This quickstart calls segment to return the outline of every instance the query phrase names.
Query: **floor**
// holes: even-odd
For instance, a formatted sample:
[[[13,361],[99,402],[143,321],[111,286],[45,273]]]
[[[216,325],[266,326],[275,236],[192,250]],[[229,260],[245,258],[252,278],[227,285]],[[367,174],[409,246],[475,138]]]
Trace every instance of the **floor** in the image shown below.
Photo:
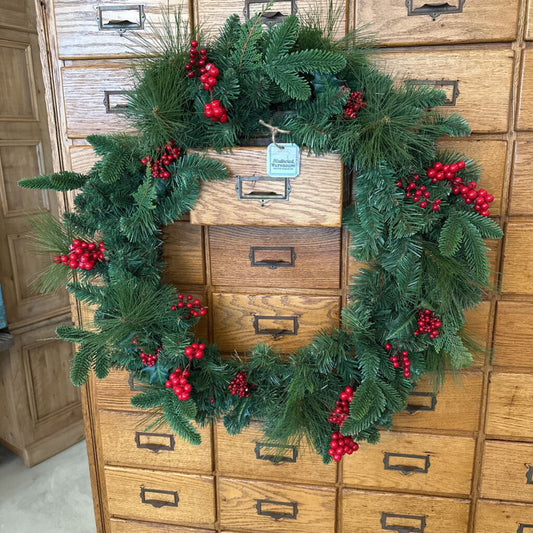
[[[86,446],[84,441],[31,468],[25,467],[22,459],[4,448],[0,444],[0,533],[95,533],[96,529],[94,518]]]

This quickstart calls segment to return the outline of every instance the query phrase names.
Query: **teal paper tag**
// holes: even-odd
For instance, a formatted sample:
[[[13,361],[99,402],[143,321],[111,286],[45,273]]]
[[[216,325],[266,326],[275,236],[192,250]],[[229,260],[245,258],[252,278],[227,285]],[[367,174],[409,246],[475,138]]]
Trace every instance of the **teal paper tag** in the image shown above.
[[[278,143],[277,145],[272,143],[267,147],[267,172],[269,177],[282,177],[295,178],[299,175],[300,169],[300,150],[297,144],[289,143]]]

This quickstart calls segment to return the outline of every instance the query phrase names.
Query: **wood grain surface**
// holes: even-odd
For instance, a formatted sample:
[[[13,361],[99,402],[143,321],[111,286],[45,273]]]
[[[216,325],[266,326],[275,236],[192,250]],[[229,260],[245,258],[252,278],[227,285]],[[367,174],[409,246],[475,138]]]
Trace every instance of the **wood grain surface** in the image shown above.
[[[111,533],[191,533],[214,533],[215,530],[200,529],[159,523],[151,523],[120,519],[114,518],[110,520]]]
[[[519,130],[524,130],[531,131],[533,128],[533,50],[530,48],[526,48],[523,53],[522,60],[522,68],[520,84],[520,95],[519,106],[516,123],[516,128]]]
[[[515,153],[514,168],[510,200],[509,209],[511,215],[533,215],[533,205],[530,199],[529,194],[533,185],[533,179],[531,171],[533,164],[533,142],[519,141],[515,144]]]
[[[474,529],[474,533],[517,533],[522,526],[522,533],[531,533],[533,522],[533,506],[527,504],[523,504],[493,501],[479,500],[477,505]]]
[[[504,254],[502,288],[502,293],[511,293],[519,295],[527,295],[533,293],[533,261],[531,261],[531,252],[533,241],[533,222],[513,220],[507,224],[506,231],[506,237],[504,247]]]

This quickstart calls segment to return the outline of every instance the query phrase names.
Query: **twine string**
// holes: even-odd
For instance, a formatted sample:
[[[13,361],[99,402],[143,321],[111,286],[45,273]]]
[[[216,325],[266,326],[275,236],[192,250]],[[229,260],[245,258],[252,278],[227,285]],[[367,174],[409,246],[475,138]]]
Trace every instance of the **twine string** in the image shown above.
[[[279,149],[284,149],[284,146],[277,144],[276,139],[276,135],[279,133],[285,134],[289,134],[291,132],[288,130],[284,130],[282,129],[267,123],[260,119],[259,122],[261,125],[270,130],[272,137],[272,143]]]

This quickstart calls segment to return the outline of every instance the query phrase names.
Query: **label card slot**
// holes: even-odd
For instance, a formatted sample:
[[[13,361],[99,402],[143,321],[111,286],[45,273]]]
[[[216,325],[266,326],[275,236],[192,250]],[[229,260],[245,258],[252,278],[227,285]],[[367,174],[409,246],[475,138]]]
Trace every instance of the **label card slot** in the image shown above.
[[[147,449],[155,453],[162,451],[174,451],[175,447],[175,440],[174,435],[170,434],[155,433],[139,432],[135,432],[135,442],[138,449]]]
[[[423,533],[426,525],[426,517],[424,516],[403,515],[383,512],[381,518],[381,529],[387,531],[393,531],[397,533]]]
[[[285,519],[296,520],[298,512],[298,504],[295,502],[281,502],[269,500],[258,499],[256,505],[257,514],[261,516],[266,516],[278,520]]]
[[[268,461],[274,464],[289,463],[296,463],[298,455],[298,447],[291,445],[284,445],[272,443],[272,444],[260,442],[257,442],[254,450],[257,459],[259,460]]]
[[[145,19],[144,5],[139,4],[135,5],[125,5],[99,6],[96,8],[98,27],[98,31],[118,31],[122,33],[128,30],[143,30]]]
[[[294,267],[295,265],[296,255],[294,247],[278,247],[256,246],[251,246],[249,256],[251,267],[266,267],[270,269],[276,269],[280,267]]]
[[[125,113],[128,107],[127,100],[127,90],[105,90],[103,102],[105,107],[106,113]]]
[[[243,176],[235,176],[236,182],[236,190],[238,200],[249,201],[259,201],[262,207],[267,206],[269,202],[274,200],[281,201],[289,201],[291,189],[289,178],[262,177],[256,176],[245,177]]]
[[[458,98],[460,94],[459,89],[459,80],[407,80],[406,83],[411,85],[420,86],[431,86],[434,88],[445,92],[446,96],[446,99],[443,106],[452,107],[456,105]]]
[[[255,335],[271,335],[275,341],[282,336],[290,336],[298,334],[299,325],[297,316],[273,316],[255,315],[254,318],[253,324]],[[262,322],[266,322],[266,324],[262,324]]]
[[[297,13],[297,4],[296,0],[274,0],[269,11],[265,11],[262,18],[264,23],[269,24],[273,24],[281,22],[289,15],[293,15]],[[267,2],[263,0],[245,0],[244,5],[243,12],[245,19],[250,19],[264,8]]]
[[[452,5],[448,2],[425,2],[418,0],[406,0],[407,16],[429,16],[434,20],[442,14],[458,14],[463,12],[463,7],[466,0],[456,0]]]
[[[434,393],[424,392],[418,392],[414,391],[416,392],[411,392],[408,398],[408,403],[406,407],[406,411],[410,414],[413,414],[419,411],[427,411],[434,412],[437,404],[437,398]]]
[[[400,471],[403,475],[407,475],[417,473],[427,474],[430,467],[430,458],[429,454],[423,455],[406,454],[385,452],[383,461],[385,470]]]
[[[141,485],[140,498],[142,503],[145,504],[151,505],[156,508],[169,507],[178,507],[179,497],[177,491],[172,491],[152,489],[148,489],[142,486]]]

